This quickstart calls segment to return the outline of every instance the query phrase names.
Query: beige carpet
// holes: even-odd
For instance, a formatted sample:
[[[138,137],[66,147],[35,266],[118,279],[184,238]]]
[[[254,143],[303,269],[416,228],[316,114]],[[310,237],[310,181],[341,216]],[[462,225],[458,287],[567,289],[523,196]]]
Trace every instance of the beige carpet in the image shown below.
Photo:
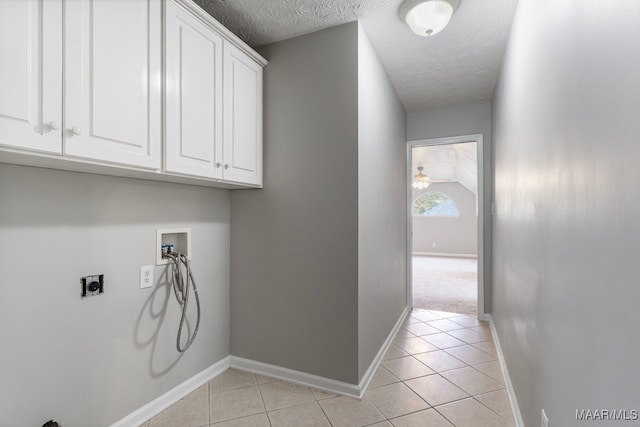
[[[468,314],[477,314],[477,258],[456,258],[421,256],[413,256],[413,308],[418,308]]]

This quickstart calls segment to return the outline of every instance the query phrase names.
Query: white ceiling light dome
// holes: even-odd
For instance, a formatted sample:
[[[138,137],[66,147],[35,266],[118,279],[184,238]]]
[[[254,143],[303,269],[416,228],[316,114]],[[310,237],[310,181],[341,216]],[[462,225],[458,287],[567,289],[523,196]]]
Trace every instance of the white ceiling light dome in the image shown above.
[[[400,7],[399,12],[400,17],[405,21],[412,31],[418,35],[427,37],[435,35],[444,29],[448,24],[453,14],[460,4],[460,0],[405,0]]]

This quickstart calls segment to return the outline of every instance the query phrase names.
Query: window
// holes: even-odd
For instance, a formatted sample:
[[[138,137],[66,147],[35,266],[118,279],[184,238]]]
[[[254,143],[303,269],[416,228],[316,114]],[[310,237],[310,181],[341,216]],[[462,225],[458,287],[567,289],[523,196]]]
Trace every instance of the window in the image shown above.
[[[423,192],[414,199],[412,211],[413,215],[430,216],[459,216],[459,212],[454,201],[445,194],[440,192]]]

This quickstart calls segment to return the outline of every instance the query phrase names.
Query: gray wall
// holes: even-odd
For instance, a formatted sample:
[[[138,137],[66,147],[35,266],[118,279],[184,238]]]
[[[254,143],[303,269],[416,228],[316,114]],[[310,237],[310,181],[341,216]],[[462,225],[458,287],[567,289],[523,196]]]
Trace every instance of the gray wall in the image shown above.
[[[492,120],[491,103],[449,106],[418,112],[409,112],[407,118],[407,137],[408,141],[474,134],[484,134],[485,156],[490,146]],[[485,168],[490,170],[490,157],[485,157]]]
[[[637,327],[640,323],[637,255],[640,248],[639,200],[640,167],[640,3],[635,0],[564,2],[561,8],[556,1],[520,0],[494,106],[496,206],[493,316],[527,427],[540,426],[540,410],[544,408],[553,426],[577,426],[586,424],[576,420],[576,409],[640,409],[640,372],[638,365],[639,345]],[[592,421],[593,426],[636,424],[638,422]]]
[[[414,112],[408,113],[407,122],[407,135],[409,141],[475,134],[483,134],[483,155],[482,159],[484,168],[483,207],[483,217],[484,237],[483,248],[484,260],[482,269],[479,268],[479,274],[483,274],[484,284],[485,312],[488,313],[492,312],[491,302],[492,282],[492,226],[491,203],[493,199],[492,154],[492,103],[466,105],[450,106],[433,109],[422,112]]]
[[[0,354],[0,424],[9,426],[37,426],[54,417],[66,427],[108,425],[171,389],[229,354],[229,262],[230,204],[228,191],[0,164],[0,240],[4,252],[0,259],[0,340],[2,347]],[[192,227],[192,267],[198,284],[203,310],[199,334],[193,346],[181,357],[174,347],[179,318],[179,307],[160,266],[155,269],[156,287],[142,290],[138,288],[140,266],[154,264],[156,227]],[[81,301],[79,280],[82,275],[105,273],[105,294]]]
[[[406,170],[392,166],[406,164],[406,114],[375,52],[363,30],[359,26],[358,75],[358,219],[358,248],[359,366],[359,380],[363,376],[407,304],[406,261],[407,257],[406,226]]]
[[[233,355],[352,383],[358,382],[358,311],[358,148],[357,105],[358,51],[357,24],[353,23],[265,46],[259,52],[270,61],[264,73],[264,189],[232,193],[232,218],[231,263],[232,279],[231,308],[232,317],[231,342]]]
[[[456,204],[460,216],[453,217],[413,215],[412,219],[413,225],[412,230],[413,236],[412,240],[414,253],[430,253],[477,256],[477,230],[476,195],[472,192],[457,182],[450,183],[433,183],[426,189],[422,190],[412,189],[412,202],[421,194],[427,192],[442,192],[451,198]]]

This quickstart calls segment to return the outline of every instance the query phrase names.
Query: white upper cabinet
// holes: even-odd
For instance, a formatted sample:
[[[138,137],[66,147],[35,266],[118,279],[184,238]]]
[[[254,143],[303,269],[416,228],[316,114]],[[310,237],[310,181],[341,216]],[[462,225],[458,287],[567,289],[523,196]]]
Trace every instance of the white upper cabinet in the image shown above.
[[[165,133],[165,171],[217,179],[240,184],[262,186],[262,74],[265,61],[238,40],[230,42],[228,31],[191,3],[184,0],[167,0],[165,14],[165,74],[166,78]]]
[[[161,165],[162,112],[161,77],[161,0],[84,0],[65,2],[65,48],[64,155],[146,168],[159,169]]]
[[[223,107],[223,38],[201,20],[170,0],[166,2],[165,20],[165,66],[166,84],[165,88],[166,100],[165,129],[165,170],[171,172],[211,178],[222,178],[223,153],[222,149]]]
[[[223,187],[262,186],[262,73],[267,61],[190,0],[0,0],[0,161],[30,165]]]
[[[60,154],[62,145],[61,131],[62,123],[62,0],[17,0],[15,1],[0,1],[0,91],[0,146],[5,146],[51,153]]]
[[[262,185],[262,75],[263,71],[262,66],[236,47],[226,41],[224,56],[224,149],[224,178],[231,181],[241,182],[249,184]]]

